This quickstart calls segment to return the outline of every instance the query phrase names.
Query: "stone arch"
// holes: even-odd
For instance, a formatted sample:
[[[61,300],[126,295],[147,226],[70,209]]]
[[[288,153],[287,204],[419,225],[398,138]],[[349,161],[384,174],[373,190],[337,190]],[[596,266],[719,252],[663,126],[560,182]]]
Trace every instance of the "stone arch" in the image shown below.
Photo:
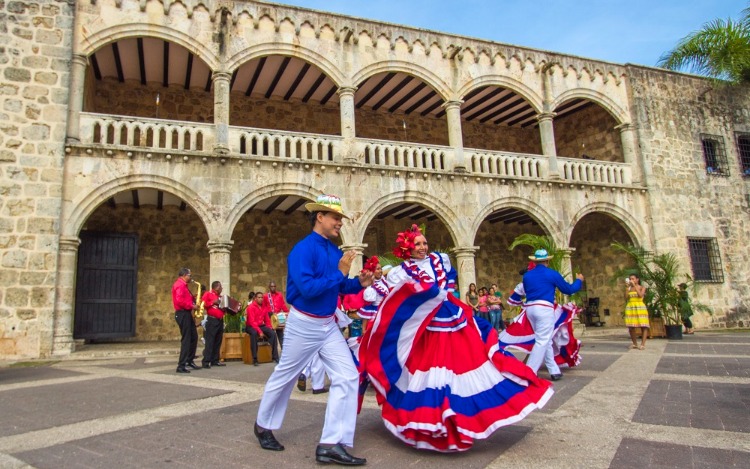
[[[593,90],[581,88],[577,88],[563,92],[553,101],[551,106],[553,110],[568,100],[577,98],[586,99],[594,102],[599,105],[609,113],[616,120],[618,125],[629,122],[629,118],[627,112],[608,96],[600,92]]]
[[[321,69],[334,83],[338,87],[343,86],[346,82],[345,76],[339,69],[337,65],[332,62],[323,55],[315,51],[296,44],[290,44],[275,42],[267,42],[269,43],[258,44],[247,48],[227,59],[226,64],[227,71],[232,72],[243,64],[259,57],[274,55],[280,55],[296,57],[301,59]]]
[[[213,233],[211,220],[214,218],[209,205],[204,202],[200,195],[184,184],[162,176],[134,174],[115,179],[99,186],[70,203],[74,206],[69,215],[61,220],[62,235],[77,236],[89,216],[107,199],[122,191],[141,188],[151,188],[169,192],[179,197],[191,206],[196,212],[208,234],[209,239],[214,239],[217,233]]]
[[[646,231],[638,220],[626,210],[614,204],[606,202],[596,202],[584,207],[575,214],[570,221],[564,234],[566,245],[569,245],[576,226],[586,215],[594,213],[603,213],[610,216],[619,222],[623,227],[633,242],[644,247],[649,248],[651,243],[647,236]]]
[[[402,72],[412,75],[428,84],[431,88],[437,92],[444,101],[450,100],[453,93],[449,85],[435,73],[428,69],[415,64],[403,61],[393,60],[389,60],[372,64],[365,67],[354,74],[351,79],[352,85],[357,86],[368,78],[383,72]]]
[[[467,245],[465,233],[460,231],[460,226],[459,219],[456,214],[448,205],[441,201],[436,199],[433,195],[419,191],[411,190],[405,190],[388,194],[374,201],[361,215],[356,221],[355,226],[352,231],[355,236],[355,238],[359,242],[364,239],[366,229],[377,215],[385,208],[395,203],[402,202],[411,202],[418,203],[431,210],[443,221],[456,247],[457,246]]]
[[[81,41],[83,45],[79,53],[89,56],[104,46],[122,39],[137,37],[149,37],[162,39],[182,46],[205,62],[212,71],[219,70],[220,58],[209,48],[195,38],[185,33],[165,26],[139,23],[131,23],[106,28],[87,37],[85,42]]]
[[[304,184],[294,183],[277,183],[263,186],[245,195],[232,209],[227,216],[223,224],[225,227],[226,239],[230,239],[241,217],[257,203],[267,198],[282,195],[293,195],[305,198],[311,200],[315,200],[317,196],[325,192]]]
[[[521,96],[532,106],[537,113],[542,112],[543,106],[543,99],[538,93],[528,86],[521,82],[506,76],[496,75],[483,75],[472,80],[462,86],[457,92],[458,99],[462,98],[475,89],[486,86],[498,86],[508,89]]]
[[[481,226],[487,216],[496,211],[506,208],[514,208],[523,210],[537,220],[542,228],[554,241],[558,246],[567,247],[568,238],[563,231],[560,230],[558,222],[539,205],[526,199],[515,197],[511,197],[496,200],[484,207],[477,215],[469,227],[472,244]]]

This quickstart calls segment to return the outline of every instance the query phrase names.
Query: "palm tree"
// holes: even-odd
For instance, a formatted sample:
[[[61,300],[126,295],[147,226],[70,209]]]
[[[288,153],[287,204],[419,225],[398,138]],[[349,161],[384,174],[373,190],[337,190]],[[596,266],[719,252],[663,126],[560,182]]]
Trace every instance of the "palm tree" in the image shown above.
[[[658,61],[658,66],[672,70],[685,70],[719,80],[725,80],[733,84],[750,83],[750,7],[742,10],[742,19],[739,21],[716,19],[705,24],[701,30],[692,33],[681,39],[674,49],[663,54]]]

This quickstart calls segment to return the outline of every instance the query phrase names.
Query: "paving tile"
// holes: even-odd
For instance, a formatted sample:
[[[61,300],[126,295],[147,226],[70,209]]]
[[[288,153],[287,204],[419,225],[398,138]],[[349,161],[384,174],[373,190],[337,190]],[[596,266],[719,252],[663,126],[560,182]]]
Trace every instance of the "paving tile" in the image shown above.
[[[726,358],[728,357],[699,357],[687,356],[683,357],[669,356],[663,356],[660,360],[656,370],[657,373],[670,374],[678,374],[704,376],[731,377],[750,378],[750,357]]]
[[[718,469],[747,467],[747,463],[750,459],[750,453],[746,452],[666,443],[653,442],[630,438],[623,438],[610,465],[610,469],[631,469],[635,467],[644,468],[672,468],[699,469],[714,468]]]
[[[705,341],[695,342],[688,341],[684,342],[674,341],[670,341],[665,350],[665,353],[671,353],[709,355],[713,354],[728,355],[750,355],[750,344],[727,344],[705,343]]]
[[[0,394],[0,413],[6,423],[0,426],[0,437],[89,420],[149,408],[161,406],[183,401],[221,395],[224,391],[197,387],[157,383],[125,378],[109,378],[5,391]]]
[[[119,431],[38,450],[14,454],[15,457],[39,469],[64,467],[73,469],[86,467],[111,469],[113,460],[120,467],[211,467],[233,468],[254,467],[282,467],[289,469],[315,466],[314,451],[322,428],[325,404],[291,400],[284,427],[274,433],[287,449],[280,453],[260,450],[250,428],[257,412],[257,403],[231,407],[222,412],[215,410],[140,427],[137,432]],[[388,468],[414,466],[436,468],[483,468],[503,452],[524,438],[531,429],[520,424],[498,430],[488,439],[477,442],[470,452],[449,455],[412,449],[399,441],[385,429],[378,411],[366,408],[358,418],[356,447],[351,453],[368,459],[368,468]],[[106,458],[97,455],[105,447],[108,452]]]
[[[618,359],[620,358],[620,355],[610,354],[586,354],[586,350],[582,350],[581,355],[582,358],[581,363],[578,367],[574,368],[573,371],[579,369],[593,371],[604,371]],[[565,373],[564,368],[563,371]]]
[[[701,383],[657,380],[650,383],[633,418],[634,422],[663,425],[750,433],[750,421],[747,417],[750,413],[750,406],[741,398],[750,394],[750,385],[723,383]],[[675,403],[671,396],[673,392],[683,396],[687,393],[689,397],[682,400],[681,404]],[[686,419],[687,414],[690,418]]]
[[[555,392],[541,412],[547,413],[551,413],[556,410],[571,398],[575,396],[579,391],[593,380],[591,377],[575,376],[575,370],[563,370],[564,376],[562,380],[553,383]]]
[[[61,369],[49,365],[47,366],[38,366],[18,368],[0,368],[0,385],[15,384],[25,382],[64,378],[83,375],[83,373]]]

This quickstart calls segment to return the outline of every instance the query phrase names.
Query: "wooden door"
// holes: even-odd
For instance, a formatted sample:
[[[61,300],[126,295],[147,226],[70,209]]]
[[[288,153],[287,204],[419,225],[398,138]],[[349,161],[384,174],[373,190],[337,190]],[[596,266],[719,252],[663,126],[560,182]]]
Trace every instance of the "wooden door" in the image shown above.
[[[74,339],[105,339],[135,336],[138,238],[137,234],[122,233],[84,232],[80,234],[81,243],[78,254],[78,259],[74,321]]]

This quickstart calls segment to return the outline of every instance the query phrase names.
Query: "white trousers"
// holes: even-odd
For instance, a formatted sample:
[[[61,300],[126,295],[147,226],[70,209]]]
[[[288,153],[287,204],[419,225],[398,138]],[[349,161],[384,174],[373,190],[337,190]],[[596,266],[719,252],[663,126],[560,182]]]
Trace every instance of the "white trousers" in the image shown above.
[[[526,305],[526,315],[534,331],[535,338],[535,342],[532,349],[526,364],[536,373],[541,366],[543,362],[550,374],[560,374],[560,370],[554,359],[552,339],[555,319],[553,305],[545,301],[535,301]]]
[[[305,368],[303,372],[307,378],[311,379],[311,385],[313,390],[319,390],[325,388],[325,370],[322,362],[319,356],[315,355]]]
[[[260,427],[271,430],[278,430],[282,425],[290,396],[300,374],[313,356],[318,356],[331,382],[320,444],[341,444],[352,447],[356,423],[359,377],[354,361],[345,340],[333,318],[320,318],[310,317],[292,308],[285,328],[284,349],[279,362],[266,384],[258,412],[257,423]]]

